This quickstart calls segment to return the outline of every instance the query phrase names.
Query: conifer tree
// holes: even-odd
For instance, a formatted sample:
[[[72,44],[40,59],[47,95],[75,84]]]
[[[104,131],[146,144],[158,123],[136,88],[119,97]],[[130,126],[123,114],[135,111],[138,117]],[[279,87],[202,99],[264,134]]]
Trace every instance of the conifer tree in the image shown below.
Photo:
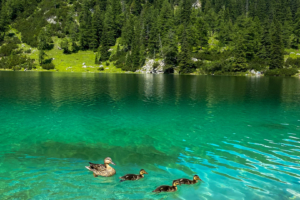
[[[89,49],[92,37],[92,18],[91,13],[88,6],[88,1],[86,0],[84,0],[82,10],[80,16],[80,44],[82,49]]]
[[[293,32],[294,36],[293,43],[292,41],[294,47],[298,47],[298,46],[300,42],[300,8],[299,8],[295,16],[294,25],[294,27]]]
[[[43,65],[42,64],[44,63],[44,59],[46,55],[46,54],[42,48],[40,51],[39,49],[39,64]]]
[[[132,58],[132,69],[130,70],[134,71],[139,67],[140,67],[141,62],[140,64],[141,57],[140,52],[140,39],[141,27],[139,21],[140,20],[136,20],[135,24],[134,33],[134,37],[132,41],[131,60]]]
[[[172,72],[177,63],[178,46],[176,38],[176,35],[173,30],[169,30],[168,34],[165,36],[164,41],[164,51],[163,49],[165,59],[164,62],[165,62],[164,71],[167,73]]]
[[[91,43],[90,45],[92,49],[97,49],[101,41],[102,29],[103,29],[101,13],[99,6],[96,6],[96,8],[94,14],[92,18],[92,36]]]
[[[6,13],[6,7],[4,5],[4,0],[2,3],[2,8],[0,14],[0,42],[4,40],[5,34],[6,31],[8,27],[7,24],[8,23]]]
[[[245,44],[246,42],[243,35],[241,34],[239,34],[235,41],[236,42],[235,53],[235,62],[233,64],[233,71],[245,71],[246,69],[246,61],[247,63],[246,56],[246,48]]]
[[[256,54],[255,49],[256,45],[255,40],[255,34],[256,30],[254,28],[254,24],[251,18],[247,18],[246,22],[245,27],[244,33],[242,37],[244,37],[245,43],[245,50],[246,58],[249,62],[250,61],[254,58]]]
[[[183,34],[181,44],[181,49],[179,55],[179,73],[188,73],[192,72],[191,57],[191,49],[189,45],[186,32],[186,27],[183,32]]]
[[[164,0],[161,11],[160,10],[159,20],[160,32],[162,37],[164,37],[173,26],[174,26],[173,21],[174,16],[173,15],[173,9],[171,7],[170,2],[169,4],[168,0]]]
[[[100,61],[105,61],[109,59],[110,54],[109,50],[108,52],[110,46],[109,41],[109,36],[110,32],[108,27],[107,28],[105,24],[104,26],[104,30],[102,36],[102,41],[100,49],[100,53],[101,57],[100,56]]]
[[[61,41],[61,45],[60,43],[62,50],[63,48],[63,53],[67,54],[68,52],[69,54],[69,42],[67,38],[65,38]]]
[[[181,22],[184,24],[188,24],[189,22],[192,9],[192,5],[191,0],[184,0],[182,1],[181,16]]]
[[[121,17],[122,11],[121,4],[120,0],[111,0],[110,4],[111,4],[113,14],[113,18],[114,30],[115,31],[114,34],[115,38],[117,38],[121,36],[121,32],[122,24],[123,22]]]
[[[38,49],[41,50],[46,50],[48,45],[47,44],[47,39],[48,41],[47,36],[47,35],[45,31],[45,29],[42,29],[39,34],[38,39]]]
[[[261,60],[264,60],[265,64],[268,65],[271,59],[271,35],[270,30],[269,21],[270,20],[266,19],[264,24],[262,36],[261,41],[261,51],[259,53],[259,57],[263,59]]]
[[[111,46],[115,45],[115,37],[116,33],[114,21],[114,15],[112,5],[111,7],[110,2],[107,6],[105,15],[104,24],[104,29],[105,35],[107,42],[108,45]]]
[[[272,43],[271,46],[271,59],[269,68],[271,69],[282,68],[284,63],[284,51],[283,46],[281,32],[282,34],[281,25],[275,16],[272,23],[271,38]]]
[[[155,55],[158,51],[159,47],[159,30],[157,21],[158,21],[157,17],[158,15],[158,11],[159,10],[155,9],[154,10],[152,13],[151,21],[152,21],[150,29],[149,38],[148,48],[149,50],[149,54],[153,56],[151,57],[155,57]]]
[[[125,24],[122,29],[122,35],[121,42],[126,48],[131,49],[132,40],[134,35],[134,25],[133,27],[134,22],[132,17],[133,16],[129,15],[126,20],[125,23]]]
[[[141,12],[142,8],[141,0],[133,0],[130,8],[131,9],[131,13],[134,15],[139,16],[140,12]]]

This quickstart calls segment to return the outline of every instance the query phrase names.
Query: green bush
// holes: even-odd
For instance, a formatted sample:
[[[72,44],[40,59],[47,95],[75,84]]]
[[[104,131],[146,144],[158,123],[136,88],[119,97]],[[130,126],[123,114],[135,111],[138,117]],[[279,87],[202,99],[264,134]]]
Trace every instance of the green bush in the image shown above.
[[[291,66],[294,68],[300,68],[300,58],[298,58],[294,59],[290,57],[286,60],[285,65],[286,66],[288,67]]]
[[[283,68],[281,69],[276,69],[268,70],[265,72],[265,76],[291,76],[296,74],[297,72],[298,74],[298,70],[294,68]]]
[[[23,52],[25,53],[31,53],[31,49],[28,49]]]
[[[12,69],[13,71],[17,71],[21,70],[21,67],[19,66],[13,66]]]
[[[153,67],[153,68],[157,68],[159,66],[159,62],[154,62]]]
[[[0,60],[0,68],[9,69],[11,69],[16,66],[21,66],[30,60],[25,56],[16,54],[11,54],[10,56],[4,57]]]
[[[45,63],[47,64],[42,64],[42,68],[48,70],[56,68],[54,67],[56,66],[52,63]]]
[[[104,67],[100,67],[99,66],[98,71],[104,71]]]
[[[7,56],[11,55],[11,54],[13,50],[18,48],[18,45],[13,43],[9,43],[4,45],[0,48],[0,57]]]

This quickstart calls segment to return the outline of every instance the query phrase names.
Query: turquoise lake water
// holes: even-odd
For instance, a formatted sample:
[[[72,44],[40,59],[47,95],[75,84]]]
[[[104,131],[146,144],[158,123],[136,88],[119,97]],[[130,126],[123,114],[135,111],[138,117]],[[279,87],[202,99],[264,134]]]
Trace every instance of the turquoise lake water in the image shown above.
[[[188,199],[240,200],[245,199],[262,200],[271,200],[300,199],[300,78],[186,76],[156,75],[93,74],[20,72],[0,72],[0,199]],[[101,163],[108,155],[116,164],[115,168],[117,172],[116,176],[105,178],[101,177],[95,178],[85,167],[90,162]],[[204,182],[193,185],[180,185],[177,192],[156,194],[150,192],[160,185],[171,185],[173,179],[190,178],[197,173]],[[148,173],[143,180],[120,183],[118,177],[130,173],[138,173],[143,167]]]

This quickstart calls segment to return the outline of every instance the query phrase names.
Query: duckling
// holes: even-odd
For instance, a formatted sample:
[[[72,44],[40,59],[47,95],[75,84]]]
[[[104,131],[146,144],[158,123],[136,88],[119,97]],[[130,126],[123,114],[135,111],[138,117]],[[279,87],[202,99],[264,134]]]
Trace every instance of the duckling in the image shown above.
[[[177,185],[180,185],[180,182],[178,180],[174,180],[172,184],[172,186],[168,186],[166,185],[160,186],[153,191],[154,192],[158,193],[163,192],[173,192],[177,191]]]
[[[188,185],[197,183],[199,179],[201,181],[202,181],[199,177],[198,175],[194,175],[193,180],[185,179],[186,178],[176,179],[178,180],[180,184],[188,184]]]
[[[94,164],[90,162],[89,161],[90,166],[85,166],[87,169],[93,172],[94,177],[101,176],[107,177],[112,176],[116,173],[115,169],[108,165],[111,164],[115,165],[115,164],[110,157],[108,157],[104,159],[104,164]]]
[[[137,175],[135,174],[127,174],[121,177],[118,178],[122,179],[119,181],[122,182],[128,180],[138,180],[144,177],[144,174],[149,174],[143,169],[141,169],[140,172],[141,173]]]

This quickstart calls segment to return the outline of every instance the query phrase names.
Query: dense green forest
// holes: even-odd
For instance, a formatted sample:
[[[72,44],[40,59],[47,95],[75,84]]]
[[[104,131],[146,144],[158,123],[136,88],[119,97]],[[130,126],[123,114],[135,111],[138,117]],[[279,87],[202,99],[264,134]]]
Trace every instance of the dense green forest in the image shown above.
[[[37,64],[48,70],[56,67],[47,56],[47,51],[51,50],[54,46],[53,38],[59,38],[61,48],[64,54],[70,55],[79,51],[94,51],[93,62],[97,64],[112,62],[116,67],[126,71],[135,71],[141,68],[145,63],[146,59],[164,59],[164,73],[171,73],[175,70],[182,74],[195,72],[197,70],[209,74],[217,73],[242,72],[253,69],[272,75],[294,75],[300,66],[300,58],[289,56],[297,53],[300,41],[300,0],[148,0],[26,0],[1,0],[0,27],[1,57],[0,68],[20,68],[25,65],[29,70]],[[38,59],[34,60],[27,56],[26,52],[19,47],[22,42],[38,49]],[[12,29],[16,30],[21,35],[21,39],[8,31]],[[113,45],[115,49],[113,53],[110,49]],[[292,53],[286,49],[296,49]]]

